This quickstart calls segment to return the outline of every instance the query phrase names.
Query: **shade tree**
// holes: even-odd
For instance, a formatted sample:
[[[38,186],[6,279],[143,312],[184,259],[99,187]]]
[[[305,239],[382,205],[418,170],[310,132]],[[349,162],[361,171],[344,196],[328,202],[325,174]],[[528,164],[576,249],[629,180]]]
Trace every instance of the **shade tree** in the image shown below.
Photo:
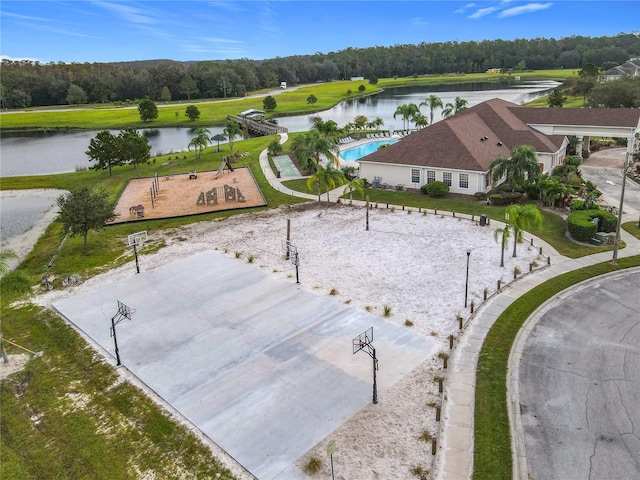
[[[143,122],[149,122],[158,118],[158,111],[157,107],[153,101],[149,99],[143,99],[139,104],[138,109],[140,117]]]
[[[102,229],[106,223],[115,219],[116,215],[114,211],[114,207],[108,200],[107,193],[102,190],[93,190],[87,186],[83,186],[68,193],[64,194],[57,198],[57,205],[59,208],[59,216],[57,220],[62,224],[65,231],[71,236],[83,236],[83,249],[87,249],[87,238],[89,231]]]
[[[197,106],[193,105],[190,105],[186,107],[185,112],[185,116],[189,118],[190,121],[194,121],[199,119],[200,115],[200,111]]]
[[[90,161],[97,162],[91,168],[98,170],[103,169],[109,169],[109,176],[112,176],[112,167],[123,165],[124,162],[120,153],[120,139],[107,130],[104,130],[97,133],[95,138],[90,140],[88,149],[85,153],[89,157]]]

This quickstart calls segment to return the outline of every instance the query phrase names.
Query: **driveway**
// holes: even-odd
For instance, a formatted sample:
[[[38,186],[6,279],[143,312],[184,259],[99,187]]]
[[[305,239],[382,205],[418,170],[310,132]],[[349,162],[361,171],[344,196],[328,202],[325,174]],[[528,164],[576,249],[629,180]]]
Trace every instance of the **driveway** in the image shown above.
[[[598,188],[602,193],[602,199],[609,205],[618,208],[620,201],[620,195],[622,184],[622,168],[626,155],[626,148],[615,148],[592,153],[590,157],[580,167],[583,178],[596,184]],[[640,185],[628,180],[625,187],[624,207],[623,210],[624,214],[631,216],[636,221],[640,213]]]
[[[638,293],[640,270],[630,271],[597,278],[567,291],[551,301],[529,320],[533,325],[527,338],[516,345],[519,371],[514,380],[519,382],[519,397],[514,400],[519,406],[526,456],[528,479],[640,479],[640,410],[637,405],[640,394],[640,299]]]

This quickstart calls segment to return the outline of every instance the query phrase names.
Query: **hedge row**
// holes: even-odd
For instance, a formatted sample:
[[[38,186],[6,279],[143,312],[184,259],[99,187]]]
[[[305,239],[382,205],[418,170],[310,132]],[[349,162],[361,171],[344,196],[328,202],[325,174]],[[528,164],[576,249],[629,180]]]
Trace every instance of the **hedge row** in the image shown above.
[[[617,217],[609,212],[601,210],[578,210],[570,213],[567,220],[569,232],[574,239],[578,241],[588,241],[595,236],[596,232],[612,232],[616,230],[617,224]],[[592,220],[598,219],[597,224]]]

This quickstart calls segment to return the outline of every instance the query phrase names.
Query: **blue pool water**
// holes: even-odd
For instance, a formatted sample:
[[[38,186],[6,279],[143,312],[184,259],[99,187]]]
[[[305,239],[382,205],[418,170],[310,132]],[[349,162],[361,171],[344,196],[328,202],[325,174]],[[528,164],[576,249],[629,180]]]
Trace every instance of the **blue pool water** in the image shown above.
[[[381,145],[388,144],[392,144],[398,141],[395,139],[388,138],[386,139],[371,142],[355,147],[344,150],[341,151],[340,156],[344,161],[355,161],[378,150]]]

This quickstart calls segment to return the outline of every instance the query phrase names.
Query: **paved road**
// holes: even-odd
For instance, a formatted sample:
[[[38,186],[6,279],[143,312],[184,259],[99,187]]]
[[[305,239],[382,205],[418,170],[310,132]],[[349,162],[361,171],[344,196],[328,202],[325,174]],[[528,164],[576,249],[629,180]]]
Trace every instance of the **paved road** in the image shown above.
[[[621,187],[622,185],[622,168],[626,155],[626,148],[618,148],[591,153],[593,154],[580,167],[584,178],[596,184],[599,190],[603,193],[602,198],[606,203],[617,208],[619,207]],[[624,213],[634,216],[637,219],[640,214],[640,185],[628,180],[625,187]]]
[[[526,453],[527,474],[536,480],[553,479],[610,479],[640,479],[640,410],[638,406],[640,394],[640,297],[637,290],[640,285],[640,271],[621,273],[596,279],[563,294],[546,305],[541,312],[530,320],[534,325],[519,353],[519,400]]]

